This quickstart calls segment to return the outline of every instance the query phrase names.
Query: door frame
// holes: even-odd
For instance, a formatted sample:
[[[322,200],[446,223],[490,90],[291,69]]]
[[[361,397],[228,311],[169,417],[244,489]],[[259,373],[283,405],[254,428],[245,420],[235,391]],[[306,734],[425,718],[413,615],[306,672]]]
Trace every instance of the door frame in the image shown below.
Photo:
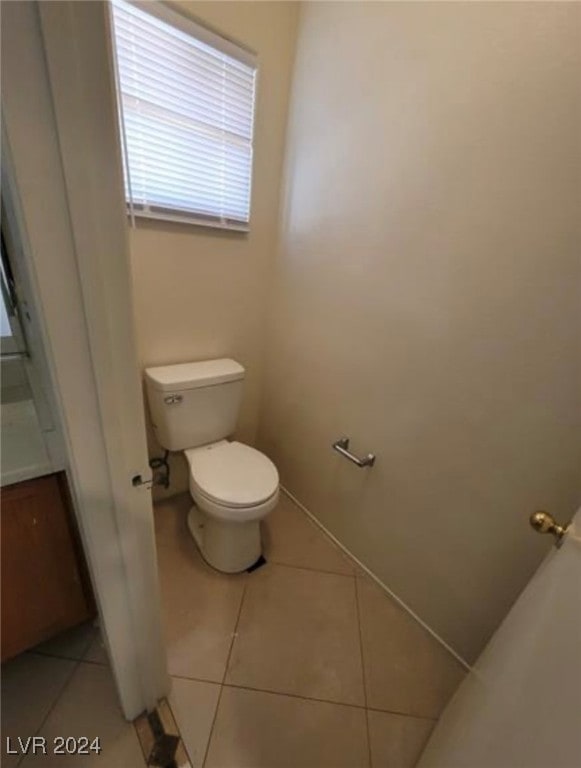
[[[170,690],[162,631],[151,495],[147,486],[132,486],[133,475],[148,476],[143,400],[133,323],[128,237],[116,124],[107,3],[33,3],[2,4],[3,128],[2,184],[11,208],[40,323],[66,449],[67,472],[122,709],[128,720],[153,707]]]

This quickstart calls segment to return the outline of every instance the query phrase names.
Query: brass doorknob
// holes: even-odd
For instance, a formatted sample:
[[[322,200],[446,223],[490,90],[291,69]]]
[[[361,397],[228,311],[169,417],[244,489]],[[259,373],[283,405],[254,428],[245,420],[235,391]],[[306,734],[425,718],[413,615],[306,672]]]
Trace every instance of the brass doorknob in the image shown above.
[[[545,511],[537,511],[532,513],[529,519],[531,525],[538,533],[547,533],[551,534],[555,537],[557,544],[559,544],[568,527],[568,523],[564,526],[558,523],[551,514]]]

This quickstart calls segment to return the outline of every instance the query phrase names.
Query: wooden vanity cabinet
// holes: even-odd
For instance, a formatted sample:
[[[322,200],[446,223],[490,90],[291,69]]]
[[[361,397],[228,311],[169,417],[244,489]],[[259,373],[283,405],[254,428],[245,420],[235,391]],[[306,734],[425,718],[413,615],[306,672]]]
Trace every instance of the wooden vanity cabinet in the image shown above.
[[[2,488],[1,495],[1,656],[3,661],[95,615],[95,606],[83,554],[77,534],[64,473],[57,473]]]

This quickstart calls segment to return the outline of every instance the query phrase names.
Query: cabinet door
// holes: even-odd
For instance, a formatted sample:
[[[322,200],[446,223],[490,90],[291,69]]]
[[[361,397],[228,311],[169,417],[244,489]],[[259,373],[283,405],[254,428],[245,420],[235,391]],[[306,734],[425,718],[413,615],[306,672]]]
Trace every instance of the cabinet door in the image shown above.
[[[90,617],[93,611],[83,581],[77,547],[68,510],[63,477],[51,475],[4,488],[2,492],[1,531],[1,605],[2,661]]]

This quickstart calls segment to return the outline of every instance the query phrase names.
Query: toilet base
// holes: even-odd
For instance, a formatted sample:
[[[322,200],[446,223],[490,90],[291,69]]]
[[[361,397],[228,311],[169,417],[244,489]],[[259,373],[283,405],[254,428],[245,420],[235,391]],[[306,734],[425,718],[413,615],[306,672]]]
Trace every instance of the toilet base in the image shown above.
[[[257,562],[261,554],[260,520],[242,522],[224,521],[209,517],[195,504],[191,507],[188,517],[188,527],[204,560],[215,569],[225,573],[236,573],[244,571]]]

